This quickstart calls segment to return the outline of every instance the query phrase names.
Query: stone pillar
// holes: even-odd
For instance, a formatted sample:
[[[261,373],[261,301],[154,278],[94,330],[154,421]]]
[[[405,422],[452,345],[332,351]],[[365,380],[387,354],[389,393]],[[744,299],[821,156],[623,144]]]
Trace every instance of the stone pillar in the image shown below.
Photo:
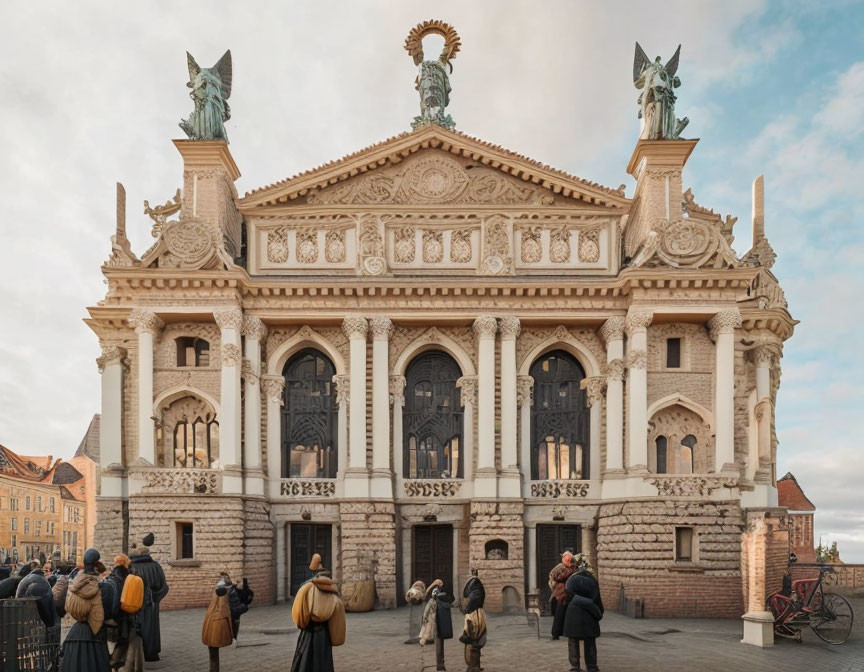
[[[501,361],[500,384],[501,421],[500,425],[501,439],[501,474],[498,480],[498,497],[520,497],[520,477],[517,454],[518,439],[517,430],[518,421],[517,388],[516,339],[520,332],[520,321],[515,317],[510,316],[499,319],[499,327],[501,338]]]
[[[338,407],[337,416],[337,442],[338,446],[337,453],[337,478],[341,478],[344,486],[344,474],[348,467],[348,414],[350,394],[350,376],[343,374],[338,374],[333,377],[336,394],[336,398]]]
[[[405,377],[400,375],[393,375],[389,377],[389,400],[392,406],[392,443],[393,465],[396,474],[401,474],[402,479],[407,477],[404,469],[403,438],[403,427],[402,422],[403,408],[405,401],[404,394],[404,390],[406,383]]]
[[[526,528],[527,544],[527,555],[528,593],[534,593],[538,591],[537,579],[536,526],[530,526]]]
[[[283,475],[281,440],[281,425],[282,407],[284,403],[284,386],[285,382],[283,376],[278,374],[270,374],[262,376],[262,386],[267,397],[267,439],[269,494],[272,499],[281,495],[281,479]]]
[[[647,326],[651,323],[653,316],[651,312],[631,309],[626,318],[626,331],[628,338],[628,351],[626,363],[628,374],[628,465],[628,472],[642,473],[647,472],[648,459],[647,450],[647,430],[648,426],[647,409]]]
[[[755,480],[762,482],[771,482],[772,470],[772,425],[774,409],[771,397],[770,372],[775,355],[774,348],[767,345],[763,345],[756,348],[754,352],[754,359],[756,363],[756,380],[757,402],[754,410],[757,421],[758,433],[757,437],[758,447],[757,463],[755,467]]]
[[[101,480],[101,497],[123,497],[123,473],[115,475],[109,472],[113,470],[122,470],[124,461],[122,453],[123,374],[126,351],[115,345],[102,344],[102,355],[96,360],[101,374],[101,420],[99,465],[104,471]]]
[[[740,312],[736,309],[720,311],[708,322],[712,338],[715,342],[715,386],[714,405],[715,427],[715,471],[721,471],[737,473],[739,470],[735,463],[734,442],[734,383],[735,329],[741,326]]]
[[[623,474],[623,376],[624,371],[623,350],[623,343],[625,320],[624,316],[614,316],[606,320],[599,333],[607,345],[607,380],[606,403],[606,474]]]
[[[275,526],[276,540],[276,599],[277,603],[285,601],[287,597],[286,582],[287,568],[288,564],[287,560],[288,556],[286,545],[287,533],[285,521],[278,521]]]
[[[244,494],[264,496],[264,481],[262,469],[261,442],[261,349],[267,335],[267,328],[259,317],[245,317],[243,325],[246,355],[244,364],[245,384],[245,427],[243,448]]]
[[[164,324],[160,318],[150,311],[138,309],[129,314],[128,322],[135,330],[138,337],[138,436],[139,445],[138,459],[149,465],[156,465],[155,442],[155,432],[153,402],[153,359],[154,337],[162,328]]]
[[[474,433],[475,411],[477,407],[477,376],[464,376],[457,380],[457,385],[460,389],[460,401],[463,407],[463,450],[462,454],[463,466],[463,480],[470,481],[473,477],[474,445]]]
[[[372,443],[373,447],[372,464],[372,479],[370,485],[370,495],[377,499],[393,499],[393,474],[391,470],[390,450],[391,446],[390,434],[389,371],[389,338],[393,329],[391,320],[386,317],[378,316],[369,320],[369,328],[372,333],[372,357],[373,361],[372,382]]]
[[[587,402],[590,406],[589,455],[589,469],[587,474],[583,474],[582,478],[599,481],[601,473],[601,432],[603,391],[606,384],[606,377],[599,376],[585,379],[587,394]]]
[[[519,408],[520,420],[520,463],[522,475],[526,484],[532,480],[531,441],[531,411],[533,403],[533,390],[534,378],[529,375],[522,375],[517,378],[517,404]],[[529,496],[530,490],[527,486],[523,492],[523,496]]]
[[[741,642],[762,647],[774,646],[773,615],[765,609],[765,601],[768,595],[780,588],[782,584],[782,574],[788,561],[789,545],[789,533],[785,509],[747,509],[747,531],[742,535],[741,554],[742,578],[746,612],[743,616],[743,636]]]
[[[241,370],[242,366],[241,335],[243,324],[243,315],[241,310],[235,309],[214,310],[214,320],[220,329],[221,355],[221,370],[219,435],[220,439],[219,460],[223,469],[223,494],[242,494],[241,447]]]
[[[474,496],[480,498],[495,498],[497,494],[497,473],[495,463],[495,337],[498,329],[497,320],[490,316],[480,316],[474,321],[473,328],[478,340],[478,456],[475,480]]]
[[[368,322],[364,317],[352,316],[344,319],[342,328],[350,343],[350,398],[349,423],[349,465],[345,472],[345,496],[352,498],[369,498],[369,480],[366,457],[367,428],[366,423],[366,344],[368,329]]]

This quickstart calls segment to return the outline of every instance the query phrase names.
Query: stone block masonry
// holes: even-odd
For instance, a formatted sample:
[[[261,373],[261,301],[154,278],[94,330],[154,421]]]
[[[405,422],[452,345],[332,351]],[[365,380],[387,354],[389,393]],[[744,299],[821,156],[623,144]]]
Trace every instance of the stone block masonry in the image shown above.
[[[524,529],[523,518],[524,506],[522,502],[472,502],[470,506],[469,550],[469,569],[477,569],[479,577],[484,585],[486,593],[485,609],[490,612],[501,612],[509,601],[505,599],[505,593],[509,593],[513,600],[518,599],[518,605],[524,605],[525,558],[524,551]],[[507,543],[507,559],[487,558],[486,543],[496,540],[501,540]]]
[[[394,504],[385,502],[341,502],[340,507],[341,531],[341,555],[343,594],[353,591],[352,583],[374,578],[377,592],[376,607],[391,608],[396,607],[396,533]]]

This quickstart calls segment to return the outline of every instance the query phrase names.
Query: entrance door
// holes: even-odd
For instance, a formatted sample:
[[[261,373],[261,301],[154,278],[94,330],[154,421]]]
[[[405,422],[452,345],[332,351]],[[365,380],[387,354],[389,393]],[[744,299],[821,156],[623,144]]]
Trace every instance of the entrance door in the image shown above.
[[[444,589],[453,596],[453,527],[449,525],[418,525],[413,528],[413,574],[410,583],[420,579],[428,586],[435,578],[440,578],[444,584]]]
[[[295,595],[300,586],[309,578],[308,568],[313,554],[317,553],[321,555],[325,568],[332,570],[332,554],[331,550],[332,536],[332,526],[323,524],[298,524],[292,523],[290,527],[291,540],[290,545],[290,594]]]
[[[548,524],[550,525],[536,525],[536,547],[537,583],[541,612],[544,616],[549,614],[549,602],[551,595],[551,591],[548,585],[548,574],[561,560],[561,555],[565,550],[569,550],[575,554],[581,552],[581,527],[576,525]]]

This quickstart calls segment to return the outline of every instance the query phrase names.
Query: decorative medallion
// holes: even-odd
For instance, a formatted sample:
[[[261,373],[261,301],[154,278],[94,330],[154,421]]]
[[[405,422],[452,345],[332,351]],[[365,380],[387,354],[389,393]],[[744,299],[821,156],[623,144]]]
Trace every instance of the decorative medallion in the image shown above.
[[[286,230],[281,228],[276,230],[268,232],[267,241],[267,257],[269,262],[276,263],[285,263],[288,259],[289,254],[288,239],[288,234]]]
[[[168,252],[175,257],[179,266],[190,267],[199,266],[215,253],[215,242],[212,228],[205,220],[189,218],[173,222],[168,222],[163,230],[162,237]]]
[[[443,232],[437,231],[425,230],[423,233],[423,259],[424,263],[438,263],[442,261],[443,257]]]
[[[318,239],[316,231],[298,231],[296,234],[296,254],[298,262],[303,263],[315,263],[318,258]]]
[[[462,167],[455,161],[445,157],[433,156],[415,162],[408,170],[404,178],[402,186],[408,195],[422,202],[438,202],[454,200],[464,190],[468,182],[468,177]]]

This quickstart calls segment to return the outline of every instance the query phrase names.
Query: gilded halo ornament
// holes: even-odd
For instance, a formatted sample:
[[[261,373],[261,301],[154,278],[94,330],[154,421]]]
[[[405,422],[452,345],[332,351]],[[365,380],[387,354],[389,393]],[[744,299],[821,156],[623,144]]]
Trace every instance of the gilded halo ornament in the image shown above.
[[[449,94],[451,90],[447,70],[448,64],[452,73],[452,61],[460,49],[461,43],[458,35],[453,27],[439,20],[429,20],[415,26],[410,32],[405,42],[405,47],[420,70],[415,81],[415,87],[420,96],[420,115],[414,118],[411,125],[414,130],[431,125],[437,125],[452,130],[456,124],[446,112],[446,108],[449,103]],[[425,60],[422,43],[423,38],[431,34],[441,35],[445,42],[443,50],[436,60]]]

